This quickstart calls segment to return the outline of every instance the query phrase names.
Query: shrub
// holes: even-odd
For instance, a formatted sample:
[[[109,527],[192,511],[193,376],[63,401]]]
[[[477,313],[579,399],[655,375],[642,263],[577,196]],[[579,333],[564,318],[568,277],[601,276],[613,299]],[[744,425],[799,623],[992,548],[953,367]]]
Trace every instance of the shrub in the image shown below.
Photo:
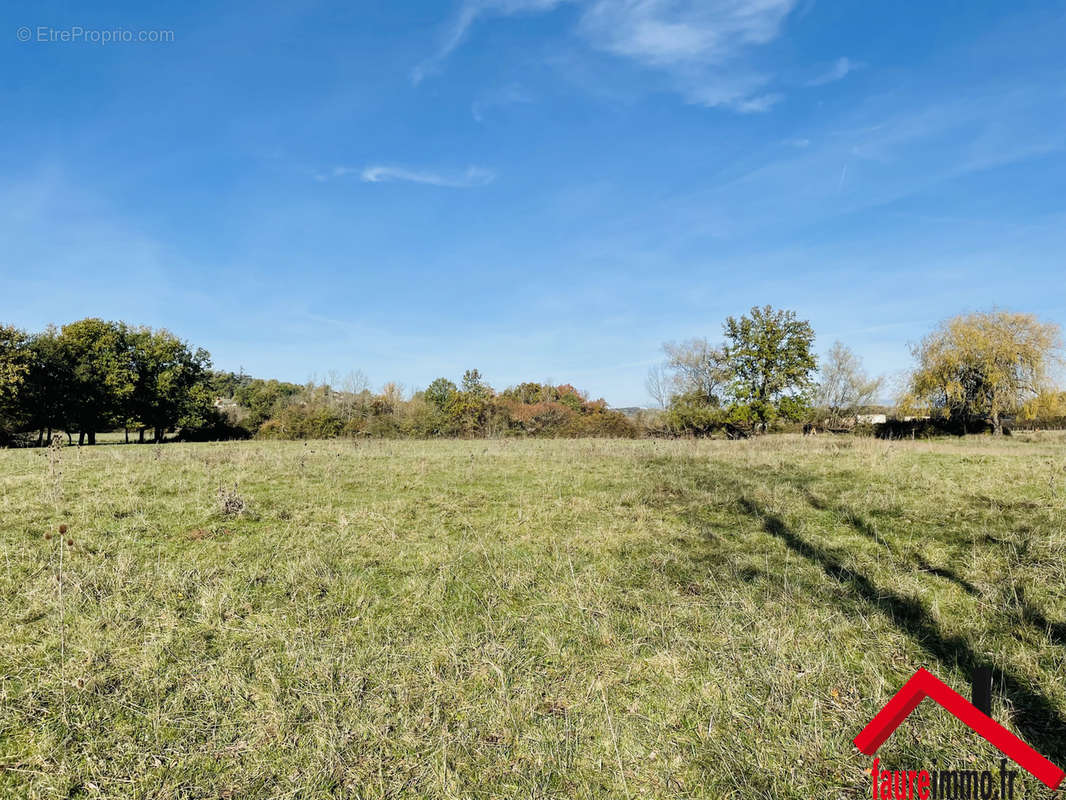
[[[334,438],[341,435],[346,423],[335,410],[323,405],[299,404],[286,407],[279,414],[263,423],[258,432],[258,437],[272,439],[317,439]]]
[[[688,393],[674,396],[665,416],[666,429],[674,435],[708,436],[723,428],[727,421],[726,414],[723,409],[708,403],[702,395]]]
[[[526,435],[555,435],[569,424],[576,413],[568,406],[555,401],[528,403],[506,398],[501,400],[500,405],[510,421],[510,429]]]
[[[640,428],[621,411],[604,410],[573,416],[564,430],[564,435],[574,437],[600,437],[637,438],[640,434]]]
[[[200,442],[250,439],[254,433],[243,425],[234,422],[224,414],[213,411],[206,415],[204,420],[195,425],[185,426],[180,429],[176,438],[180,441]]]

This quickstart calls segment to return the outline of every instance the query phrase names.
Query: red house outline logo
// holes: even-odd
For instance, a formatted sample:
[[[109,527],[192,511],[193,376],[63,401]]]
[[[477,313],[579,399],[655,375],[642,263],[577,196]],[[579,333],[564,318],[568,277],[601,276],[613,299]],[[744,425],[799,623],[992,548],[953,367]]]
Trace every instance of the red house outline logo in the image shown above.
[[[1066,773],[924,668],[920,668],[854,739],[855,746],[865,755],[872,756],[912,711],[927,697],[933,700],[1016,763],[1051,789],[1058,789],[1062,783]]]

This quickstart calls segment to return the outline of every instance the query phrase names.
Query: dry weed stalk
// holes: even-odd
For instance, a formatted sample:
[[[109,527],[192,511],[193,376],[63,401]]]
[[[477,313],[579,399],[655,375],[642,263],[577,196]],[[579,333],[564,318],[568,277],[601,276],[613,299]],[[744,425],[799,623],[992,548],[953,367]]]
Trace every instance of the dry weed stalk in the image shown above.
[[[58,589],[59,618],[60,636],[60,666],[61,700],[62,713],[64,724],[68,724],[66,683],[65,632],[64,558],[65,554],[65,545],[73,545],[73,539],[67,539],[67,525],[61,523],[58,527],[59,537],[59,565],[57,577]]]
[[[243,516],[248,509],[248,505],[246,501],[239,492],[237,483],[235,482],[232,489],[227,489],[224,485],[220,483],[217,496],[219,508],[222,515],[228,517],[236,517]]]
[[[49,447],[49,470],[52,486],[53,502],[58,505],[62,496],[62,450],[64,446],[61,434],[55,434],[52,438]]]

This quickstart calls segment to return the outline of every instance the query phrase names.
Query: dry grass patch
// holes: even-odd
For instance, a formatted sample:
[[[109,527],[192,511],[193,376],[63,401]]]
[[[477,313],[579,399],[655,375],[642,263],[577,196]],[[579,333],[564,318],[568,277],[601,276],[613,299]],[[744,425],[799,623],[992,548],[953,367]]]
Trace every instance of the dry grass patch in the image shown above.
[[[1066,455],[1061,437],[887,443],[847,438],[774,437],[742,442],[576,441],[230,443],[0,452],[0,797],[744,797],[858,796],[870,760],[855,753],[850,739],[917,666],[927,666],[962,692],[980,663],[997,668],[996,715],[1053,759],[1066,764]],[[923,707],[880,753],[887,765],[992,763],[995,753],[935,708]],[[69,523],[76,546],[62,550],[63,599],[59,599],[60,540],[42,535]]]

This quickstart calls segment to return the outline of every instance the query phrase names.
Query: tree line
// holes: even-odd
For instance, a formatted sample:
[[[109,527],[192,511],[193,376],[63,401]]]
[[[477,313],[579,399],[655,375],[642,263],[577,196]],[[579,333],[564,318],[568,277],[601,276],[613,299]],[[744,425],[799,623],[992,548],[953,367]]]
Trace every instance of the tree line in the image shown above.
[[[218,373],[215,385],[233,384],[232,402],[222,409],[229,427],[262,438],[297,439],[348,437],[406,438],[512,436],[582,437],[587,436],[634,437],[641,431],[625,414],[609,409],[603,399],[592,399],[572,385],[527,382],[498,391],[486,382],[477,369],[467,370],[458,384],[441,376],[424,389],[409,393],[397,383],[388,383],[378,392],[371,392],[361,372],[320,384],[312,382],[302,386]]]
[[[149,431],[153,441],[162,441],[166,431],[181,425],[197,426],[205,423],[212,405],[207,379],[210,361],[207,351],[193,348],[168,331],[89,318],[31,335],[10,326],[0,326],[0,430],[9,442],[17,434],[35,430],[38,445],[55,432],[77,433],[79,444],[94,444],[97,432],[123,428],[136,430],[141,442]]]
[[[665,361],[650,370],[645,386],[664,410],[661,422],[671,433],[705,435],[721,430],[732,432],[765,431],[775,424],[804,422],[839,431],[855,424],[860,411],[871,410],[885,388],[884,377],[868,377],[859,358],[842,342],[834,342],[820,366],[813,351],[814,333],[809,323],[790,311],[765,306],[753,308],[748,315],[726,319],[720,345],[702,338],[663,345]],[[1062,365],[1060,327],[1023,312],[993,311],[961,315],[944,321],[911,349],[916,363],[890,411],[928,432],[974,432],[985,429],[1001,435],[1007,417],[1062,427],[1066,421],[1066,394],[1054,384],[1055,368]]]
[[[30,334],[11,326],[0,326],[0,443],[44,444],[59,432],[81,444],[95,444],[97,432],[121,430],[140,441],[162,442],[169,431],[189,440],[258,438],[543,436],[748,435],[804,424],[840,430],[853,426],[860,411],[876,410],[886,381],[867,375],[860,360],[845,344],[834,342],[819,364],[812,325],[792,311],[764,306],[725,320],[720,343],[702,338],[664,345],[665,360],[650,371],[646,387],[662,410],[625,415],[568,384],[528,382],[497,391],[473,368],[456,383],[442,376],[414,393],[393,382],[373,393],[361,372],[303,385],[214,370],[207,350],[191,347],[169,331],[92,318]],[[1052,427],[1066,424],[1066,394],[1054,385],[1055,368],[1062,363],[1060,328],[1029,314],[994,310],[947,319],[912,349],[917,364],[895,401],[895,412],[905,420],[919,420],[931,431],[1003,433],[1006,419],[1033,420]]]
[[[162,442],[169,431],[188,441],[240,438],[326,438],[340,436],[414,437],[527,435],[534,436],[636,436],[639,430],[626,416],[568,384],[525,383],[496,392],[475,369],[466,371],[459,384],[439,377],[424,390],[410,393],[394,382],[373,393],[360,373],[332,383],[297,384],[214,370],[207,350],[191,347],[169,331],[91,318],[29,334],[11,326],[0,326],[0,441],[5,444],[44,444],[61,431],[71,443],[76,433],[78,444],[95,444],[98,431],[124,430],[128,442],[132,431],[138,442]]]

